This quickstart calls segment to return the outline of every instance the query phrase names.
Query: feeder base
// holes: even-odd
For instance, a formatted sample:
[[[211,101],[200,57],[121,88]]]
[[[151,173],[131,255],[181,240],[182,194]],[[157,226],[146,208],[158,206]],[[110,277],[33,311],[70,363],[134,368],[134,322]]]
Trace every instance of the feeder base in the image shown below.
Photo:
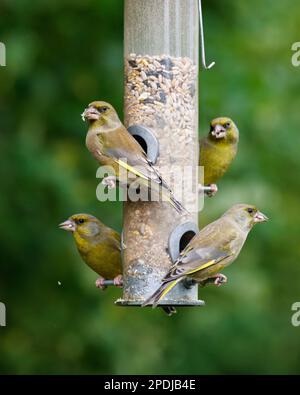
[[[172,307],[172,306],[177,307],[200,307],[205,305],[205,302],[201,300],[191,301],[186,301],[182,300],[176,301],[171,301],[165,300],[167,301],[161,301],[157,306],[157,307],[161,306]],[[119,299],[115,301],[116,306],[129,307],[137,307],[142,305],[143,301],[132,301],[121,299]],[[144,306],[147,307],[153,307],[150,305],[148,306]]]

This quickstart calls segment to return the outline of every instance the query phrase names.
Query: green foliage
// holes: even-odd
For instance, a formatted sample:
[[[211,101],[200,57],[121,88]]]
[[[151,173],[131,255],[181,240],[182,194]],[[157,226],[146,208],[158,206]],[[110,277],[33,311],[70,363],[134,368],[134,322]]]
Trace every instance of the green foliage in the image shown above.
[[[118,0],[54,1],[2,0],[1,7],[0,39],[7,46],[7,67],[0,68],[1,185],[0,202],[1,265],[0,270],[0,301],[7,304],[7,327],[0,329],[0,373],[117,373],[121,374],[148,373],[299,373],[300,329],[291,326],[291,304],[300,300],[299,196],[300,190],[299,176],[300,166],[299,100],[300,70],[291,65],[291,44],[299,39],[300,10],[297,1],[205,1],[205,19],[207,54],[208,60],[217,60],[214,70],[201,72],[200,113],[201,130],[206,133],[209,119],[221,115],[232,117],[240,128],[241,140],[239,155],[228,174],[219,184],[219,193],[216,198],[207,200],[200,224],[208,223],[235,202],[254,203],[272,219],[269,223],[255,228],[237,262],[227,270],[229,284],[218,289],[212,287],[202,290],[200,295],[207,303],[207,307],[182,310],[173,318],[169,318],[160,311],[116,308],[112,303],[120,295],[120,291],[110,289],[103,294],[94,287],[95,275],[81,262],[70,236],[57,228],[57,224],[75,212],[88,212],[98,216],[108,225],[120,231],[122,222],[122,209],[119,203],[100,204],[95,197],[97,165],[84,146],[86,127],[80,119],[80,114],[88,102],[99,98],[110,101],[122,114],[123,74],[123,19],[122,2]]]

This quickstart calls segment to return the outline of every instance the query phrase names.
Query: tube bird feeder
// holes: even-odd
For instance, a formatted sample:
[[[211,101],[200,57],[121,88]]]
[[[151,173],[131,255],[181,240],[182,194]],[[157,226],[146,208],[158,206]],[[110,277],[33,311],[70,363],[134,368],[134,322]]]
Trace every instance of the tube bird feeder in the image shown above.
[[[158,288],[163,278],[178,255],[198,230],[198,182],[196,171],[199,161],[198,130],[198,81],[199,35],[198,4],[197,0],[125,0],[125,24],[124,28],[125,44],[125,125],[142,146],[173,191],[189,212],[188,214],[178,214],[167,202],[141,201],[124,203],[123,248],[123,297],[116,302],[119,305],[138,306]],[[166,306],[197,306],[205,304],[198,297],[197,286],[188,287],[180,283],[158,304]],[[192,186],[187,194],[186,182],[192,182]]]

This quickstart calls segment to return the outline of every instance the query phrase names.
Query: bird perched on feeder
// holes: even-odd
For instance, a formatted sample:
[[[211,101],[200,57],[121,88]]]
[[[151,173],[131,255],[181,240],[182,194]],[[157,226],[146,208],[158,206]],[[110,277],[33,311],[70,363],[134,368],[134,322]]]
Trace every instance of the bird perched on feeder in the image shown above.
[[[101,276],[101,277],[96,280],[96,285],[98,288],[105,289],[105,280],[113,280],[115,286],[122,286],[121,244],[120,235],[112,229],[106,226],[94,216],[87,214],[74,214],[67,220],[59,225],[60,228],[67,231],[72,232],[78,250],[85,263],[93,270]]]
[[[220,272],[237,258],[245,242],[249,232],[256,223],[264,222],[269,219],[254,206],[246,204],[236,204],[228,210],[217,220],[208,225],[204,228],[195,236],[181,253],[177,260],[163,279],[162,284],[154,294],[143,303],[143,307],[151,303],[155,308],[160,300],[177,284],[185,279],[192,280],[201,284],[213,280],[216,285],[220,285],[227,282],[227,278]]]
[[[138,142],[134,139],[121,122],[114,108],[108,103],[101,101],[93,101],[82,114],[82,119],[89,121],[89,128],[86,139],[86,145],[89,150],[101,165],[109,166],[113,168],[116,178],[120,183],[129,186],[132,179],[138,180],[139,186],[157,193],[161,193],[164,200],[169,202],[179,213],[186,212],[186,211],[180,202],[176,200],[170,189],[164,181],[159,173],[148,159],[146,154]],[[112,186],[112,178],[109,176],[109,182],[111,188]],[[126,176],[124,180],[124,173]]]
[[[204,191],[209,189],[208,195],[213,196],[217,191],[217,182],[225,173],[234,159],[237,153],[239,137],[239,132],[237,127],[231,119],[226,117],[219,117],[211,121],[209,134],[200,140],[200,166],[204,166]]]
[[[113,280],[114,284],[119,287],[123,286],[122,275],[121,250],[121,239],[119,234],[115,231],[106,226],[94,216],[87,214],[74,214],[67,220],[59,225],[61,229],[72,232],[78,250],[85,263],[100,276],[96,281],[96,286],[101,289],[106,289],[105,280]],[[177,312],[174,307],[163,306],[162,308],[169,316]]]

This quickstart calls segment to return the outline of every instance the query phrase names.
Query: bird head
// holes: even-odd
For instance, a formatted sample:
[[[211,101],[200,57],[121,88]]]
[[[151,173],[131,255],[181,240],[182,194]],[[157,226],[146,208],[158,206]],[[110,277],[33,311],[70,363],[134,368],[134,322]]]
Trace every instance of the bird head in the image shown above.
[[[233,121],[229,118],[225,117],[218,117],[220,118],[213,119],[210,124],[210,128],[209,137],[214,140],[220,141],[224,140],[233,142],[237,142],[239,137],[239,132],[237,127]]]
[[[81,115],[83,120],[83,121],[87,121],[91,124],[96,123],[100,125],[104,125],[109,123],[110,120],[118,119],[117,113],[116,112],[114,108],[109,103],[102,101],[95,101],[91,103],[88,106]]]
[[[235,205],[225,212],[224,216],[228,216],[231,218],[244,230],[250,230],[255,224],[268,221],[268,217],[257,209],[255,206],[247,204],[238,204]]]
[[[100,233],[102,224],[97,218],[91,215],[87,214],[74,214],[67,220],[60,224],[59,223],[59,228],[79,235],[82,237],[91,237],[95,236]]]

